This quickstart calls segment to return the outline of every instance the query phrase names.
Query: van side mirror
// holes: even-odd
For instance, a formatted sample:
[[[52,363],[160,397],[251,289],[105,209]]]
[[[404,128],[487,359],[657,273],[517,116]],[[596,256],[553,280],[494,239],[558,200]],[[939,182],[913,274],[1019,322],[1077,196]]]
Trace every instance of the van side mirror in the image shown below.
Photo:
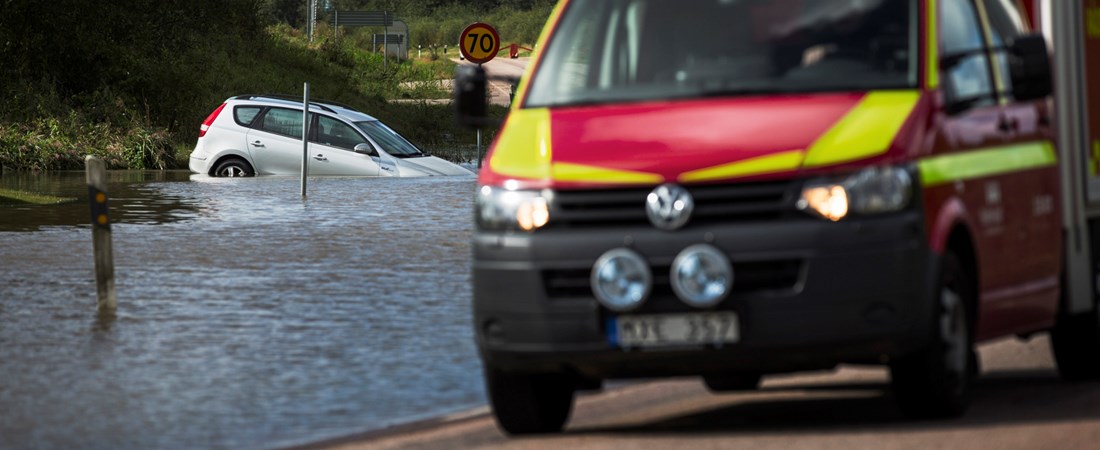
[[[1009,62],[1013,95],[1019,101],[1035,100],[1047,97],[1052,94],[1052,75],[1050,59],[1045,38],[1039,34],[1033,34],[1017,37],[1011,44]]]
[[[486,125],[488,121],[486,94],[487,90],[487,78],[485,70],[478,65],[460,65],[456,67],[454,87],[454,102],[459,123],[468,127],[478,127]]]

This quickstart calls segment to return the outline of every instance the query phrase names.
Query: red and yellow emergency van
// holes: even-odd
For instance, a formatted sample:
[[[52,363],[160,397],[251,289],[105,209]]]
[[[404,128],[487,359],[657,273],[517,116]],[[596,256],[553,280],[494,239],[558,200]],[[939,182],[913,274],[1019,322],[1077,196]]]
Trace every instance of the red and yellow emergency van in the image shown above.
[[[1099,71],[1100,11],[1097,1],[981,0],[564,0],[556,7],[479,177],[473,250],[473,308],[477,340],[492,408],[501,427],[510,434],[560,430],[569,416],[575,390],[599,388],[604,379],[700,375],[713,390],[754,389],[764,374],[831,368],[843,363],[887,364],[900,408],[913,417],[944,417],[965,412],[968,382],[978,371],[974,345],[994,338],[1051,331],[1059,370],[1068,378],[1100,377],[1100,316],[1096,307],[1096,184],[1100,126],[1085,127],[1087,111],[1100,112],[1100,96],[1085,91],[1086,66]],[[469,66],[458,71],[456,99],[470,122],[484,111],[484,72]]]

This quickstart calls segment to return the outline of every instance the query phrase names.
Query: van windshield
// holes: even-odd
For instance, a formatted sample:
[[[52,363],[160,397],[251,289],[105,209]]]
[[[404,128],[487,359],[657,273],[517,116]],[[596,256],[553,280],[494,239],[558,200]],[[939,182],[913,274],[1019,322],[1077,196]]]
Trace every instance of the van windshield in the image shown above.
[[[525,107],[563,106],[614,102],[804,92],[828,92],[910,88],[917,87],[918,51],[918,0],[576,0],[569,4],[533,79]]]

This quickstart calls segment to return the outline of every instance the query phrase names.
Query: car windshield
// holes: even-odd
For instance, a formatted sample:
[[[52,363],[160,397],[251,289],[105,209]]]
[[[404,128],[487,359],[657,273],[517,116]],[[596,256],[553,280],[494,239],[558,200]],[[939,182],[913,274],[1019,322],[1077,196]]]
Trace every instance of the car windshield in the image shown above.
[[[916,87],[918,68],[917,0],[576,0],[570,3],[533,79],[525,107],[541,107],[684,98],[800,92],[833,92]]]
[[[365,133],[388,154],[395,157],[415,157],[423,155],[415,146],[403,138],[402,136],[379,121],[367,121],[355,122],[356,126]]]

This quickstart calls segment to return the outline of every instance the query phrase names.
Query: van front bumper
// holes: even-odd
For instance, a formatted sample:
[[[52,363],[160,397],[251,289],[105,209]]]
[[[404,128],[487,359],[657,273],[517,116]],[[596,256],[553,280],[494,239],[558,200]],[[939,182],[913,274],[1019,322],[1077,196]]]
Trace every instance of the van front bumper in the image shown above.
[[[693,227],[669,233],[648,227],[583,230],[541,230],[533,234],[478,231],[474,240],[473,304],[477,343],[485,366],[508,371],[543,372],[571,371],[591,378],[618,378],[755,372],[768,373],[829,368],[841,363],[875,363],[922,348],[930,338],[937,259],[927,245],[921,213],[909,211],[888,216],[831,222],[805,218]],[[737,312],[741,339],[732,345],[629,350],[614,346],[608,338],[607,319],[616,314],[600,306],[584,283],[596,259],[608,250],[626,246],[647,258],[657,280],[667,279],[667,269],[682,248],[705,242],[727,253],[734,266],[735,278],[749,284],[735,290],[713,310]],[[649,300],[631,315],[700,312],[678,300],[668,287],[655,286]]]

